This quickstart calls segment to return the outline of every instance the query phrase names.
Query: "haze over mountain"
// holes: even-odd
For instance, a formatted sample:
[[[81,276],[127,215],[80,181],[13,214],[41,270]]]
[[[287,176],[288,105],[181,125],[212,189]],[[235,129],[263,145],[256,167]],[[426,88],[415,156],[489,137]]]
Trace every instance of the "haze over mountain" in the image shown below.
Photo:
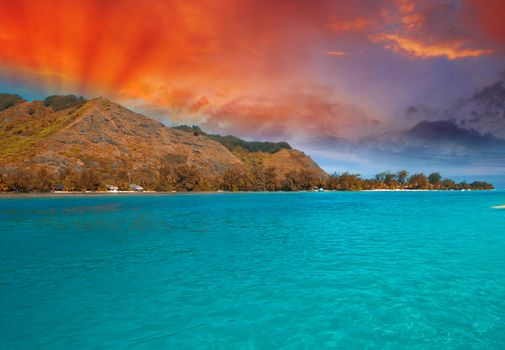
[[[422,107],[410,107],[407,112],[408,118],[415,120],[450,120],[462,128],[472,129],[482,134],[490,134],[501,139],[505,139],[505,80],[501,80],[479,89],[469,97],[463,97],[456,100],[452,105],[448,105],[445,110],[439,110]]]
[[[412,128],[404,132],[395,133],[381,139],[387,144],[393,145],[412,156],[418,155],[422,156],[428,153],[439,160],[454,164],[474,164],[488,166],[503,166],[505,158],[505,81],[501,80],[477,90],[470,96],[457,99],[454,103],[442,110],[426,107],[408,107],[407,112],[407,118],[416,123]]]

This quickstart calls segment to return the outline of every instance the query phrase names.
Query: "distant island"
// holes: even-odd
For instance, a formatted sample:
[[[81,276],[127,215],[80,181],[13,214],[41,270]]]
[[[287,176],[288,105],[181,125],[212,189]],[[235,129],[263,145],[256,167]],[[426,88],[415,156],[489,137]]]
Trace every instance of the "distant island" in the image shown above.
[[[381,190],[488,190],[494,187],[490,184],[482,181],[457,183],[436,173],[429,174],[415,173],[411,175],[405,170],[397,172],[383,172],[370,179],[364,179],[359,175],[345,172],[328,175],[308,156],[284,142],[246,141],[231,135],[224,136],[206,133],[197,126],[181,126],[170,128],[159,122],[129,110],[104,98],[88,99],[72,95],[50,96],[42,101],[29,102],[15,94],[0,94],[0,192],[97,191],[196,191],[200,192],[217,191],[294,191],[329,190],[344,191]]]

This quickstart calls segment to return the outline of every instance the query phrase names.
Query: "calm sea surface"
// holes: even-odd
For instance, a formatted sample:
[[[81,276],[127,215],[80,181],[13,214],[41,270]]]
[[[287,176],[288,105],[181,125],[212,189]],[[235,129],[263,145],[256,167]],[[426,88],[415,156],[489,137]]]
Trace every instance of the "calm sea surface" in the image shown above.
[[[163,195],[121,195],[0,198],[0,349],[324,349],[505,349],[505,209],[491,209],[493,205],[505,204],[505,191],[488,192],[308,193]]]

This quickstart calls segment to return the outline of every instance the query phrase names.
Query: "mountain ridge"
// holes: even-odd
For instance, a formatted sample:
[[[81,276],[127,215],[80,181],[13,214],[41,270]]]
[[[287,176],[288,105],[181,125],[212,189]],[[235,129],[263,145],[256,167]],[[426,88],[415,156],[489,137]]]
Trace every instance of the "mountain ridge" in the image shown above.
[[[505,139],[505,80],[502,79],[478,89],[472,94],[458,99],[445,108],[441,109],[432,108],[428,106],[411,106],[407,108],[406,116],[410,119],[417,122],[425,120],[431,121],[450,120],[462,128],[475,130],[481,134],[491,134],[497,138],[501,139]]]
[[[230,169],[247,172],[255,167],[274,168],[273,173],[279,182],[288,173],[294,171],[309,171],[316,177],[323,177],[327,174],[311,159],[302,152],[286,146],[273,153],[265,152],[251,152],[243,148],[232,151],[205,133],[196,134],[168,127],[160,122],[132,111],[103,97],[86,100],[70,95],[68,96],[51,96],[42,101],[19,101],[0,112],[0,171],[11,173],[17,169],[37,169],[44,168],[48,173],[55,174],[71,171],[97,171],[108,178],[127,177],[119,173],[127,173],[129,182],[134,179],[145,184],[150,181],[139,181],[138,178],[159,177],[161,172],[167,172],[167,168],[185,167],[192,168],[205,177],[223,176]]]

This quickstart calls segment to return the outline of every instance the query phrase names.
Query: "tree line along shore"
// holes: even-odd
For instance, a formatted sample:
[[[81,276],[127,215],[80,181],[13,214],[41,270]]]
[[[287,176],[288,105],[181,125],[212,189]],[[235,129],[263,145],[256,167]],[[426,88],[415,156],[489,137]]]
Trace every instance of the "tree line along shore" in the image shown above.
[[[181,165],[173,167],[163,166],[156,173],[148,169],[104,171],[86,169],[78,171],[65,168],[56,173],[49,172],[46,168],[28,169],[18,168],[0,172],[0,192],[50,192],[55,190],[72,192],[89,191],[106,191],[113,188],[119,191],[130,191],[133,183],[144,191],[177,192],[245,191],[307,191],[321,189],[339,191],[385,190],[492,190],[494,185],[483,181],[457,183],[453,180],[444,178],[437,172],[426,175],[422,173],[409,174],[405,169],[396,173],[387,171],[380,173],[372,178],[363,178],[359,175],[347,172],[331,174],[323,177],[305,169],[290,172],[280,176],[273,167],[254,166],[249,168],[235,167],[227,169],[220,176],[207,176],[194,166]]]

